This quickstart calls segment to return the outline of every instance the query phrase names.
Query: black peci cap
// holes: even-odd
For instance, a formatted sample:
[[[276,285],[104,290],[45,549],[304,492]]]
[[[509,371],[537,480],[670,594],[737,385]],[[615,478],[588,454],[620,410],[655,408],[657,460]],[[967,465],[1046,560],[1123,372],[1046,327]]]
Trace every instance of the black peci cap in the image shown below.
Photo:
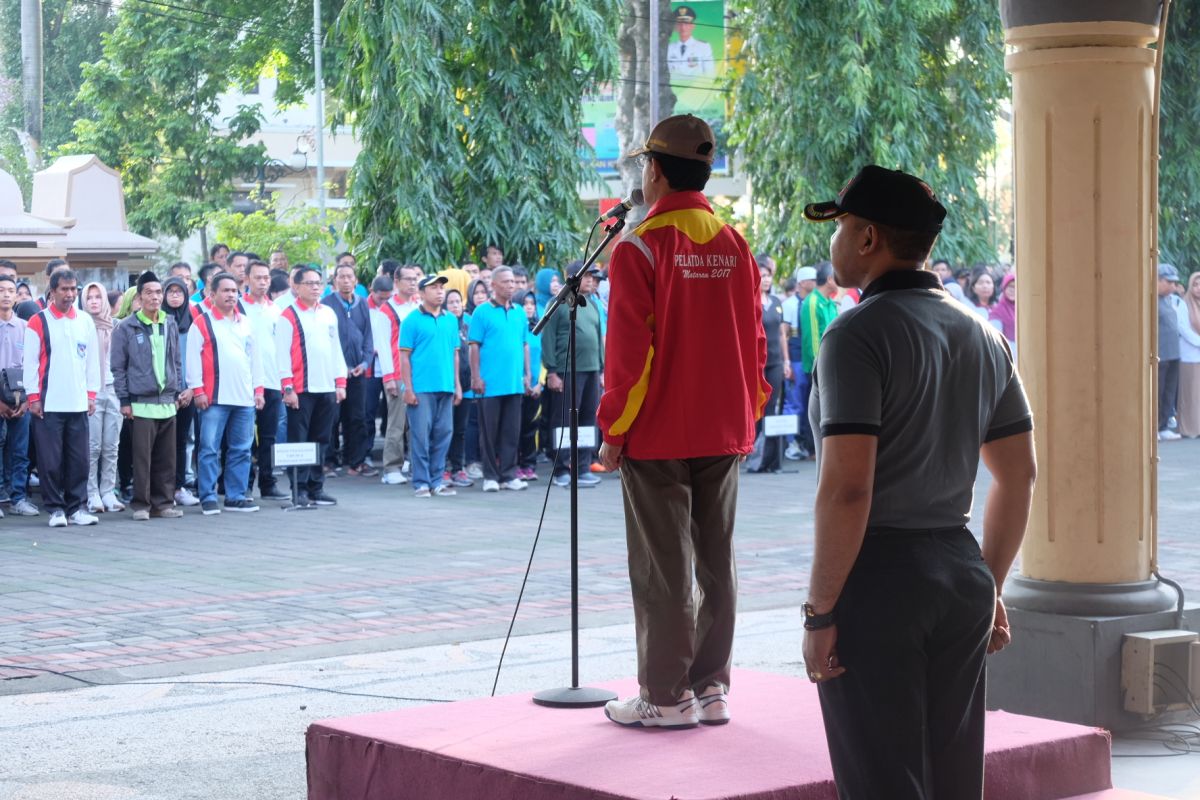
[[[848,182],[835,200],[807,205],[804,210],[805,218],[815,222],[831,221],[846,214],[853,214],[874,222],[905,230],[935,233],[941,231],[946,212],[929,185],[910,174],[869,164]]]

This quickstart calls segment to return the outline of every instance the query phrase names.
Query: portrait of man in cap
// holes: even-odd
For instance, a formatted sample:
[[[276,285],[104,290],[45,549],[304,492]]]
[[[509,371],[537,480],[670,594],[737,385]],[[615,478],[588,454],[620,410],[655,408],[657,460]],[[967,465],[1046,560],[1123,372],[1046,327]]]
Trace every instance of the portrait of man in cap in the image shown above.
[[[673,10],[672,17],[677,38],[668,44],[668,69],[672,76],[714,77],[715,73],[713,52],[710,44],[693,37],[696,24],[696,12],[692,6],[682,5]]]

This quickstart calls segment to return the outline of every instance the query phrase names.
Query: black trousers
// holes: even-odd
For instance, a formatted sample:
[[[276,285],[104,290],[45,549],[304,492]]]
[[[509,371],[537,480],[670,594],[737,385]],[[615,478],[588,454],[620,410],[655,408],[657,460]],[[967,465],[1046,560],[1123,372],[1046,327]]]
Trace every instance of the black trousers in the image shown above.
[[[453,428],[450,446],[447,456],[447,469],[452,473],[465,469],[467,463],[466,456],[466,432],[468,425],[468,417],[475,401],[471,398],[465,398],[453,409]]]
[[[87,412],[45,412],[43,417],[32,416],[31,425],[31,438],[35,441],[39,457],[38,467],[43,503],[48,512],[60,510],[71,516],[85,504],[87,493],[87,479],[90,457],[89,423]]]
[[[131,422],[131,438],[133,481],[133,492],[132,509],[161,511],[174,506],[177,443],[176,439],[177,419],[173,416],[166,419],[146,419],[135,417]]]
[[[764,376],[771,388],[771,395],[766,404],[764,411],[764,416],[770,416],[780,414],[782,409],[783,399],[784,367],[782,363],[767,365],[764,371]],[[781,455],[781,442],[783,437],[764,437],[760,470],[779,470],[782,464]],[[763,428],[763,423],[761,419],[757,424],[757,431],[761,433]]]
[[[550,435],[554,440],[550,445],[556,452],[553,470],[555,476],[570,473],[570,448],[569,433],[563,433],[561,444],[556,435],[556,430],[569,427],[570,404],[566,391],[567,379],[564,375],[564,390],[559,392],[550,392],[553,420]],[[575,396],[579,411],[579,423],[581,430],[595,425],[600,393],[600,372],[577,372],[575,386]],[[592,463],[593,448],[581,446],[579,450],[579,462],[581,471],[587,471]]]
[[[346,395],[344,401],[338,407],[334,420],[340,423],[340,460],[332,451],[327,458],[328,462],[349,467],[359,467],[367,457],[366,420],[366,378],[360,375],[348,377],[346,385]]]
[[[518,450],[518,465],[522,468],[535,469],[537,464],[538,439],[541,423],[540,413],[542,408],[541,399],[526,395],[522,397],[521,420],[521,429]]]
[[[289,408],[287,414],[287,430],[289,442],[314,442],[318,444],[318,456],[329,441],[337,409],[336,395],[332,392],[324,393],[305,392],[298,395],[299,401],[299,409]],[[323,491],[324,475],[322,464],[310,467],[296,467],[297,491],[312,494]]]
[[[505,482],[514,479],[517,465],[518,444],[521,428],[521,417],[524,394],[513,394],[476,399],[479,416],[480,443],[484,479]]]
[[[836,606],[838,659],[847,672],[818,686],[834,774],[841,800],[929,800],[982,798],[985,654],[994,615],[996,591],[993,577],[973,536],[964,528],[935,531],[892,532],[868,535]]]
[[[279,420],[279,411],[282,401],[282,394],[280,390],[264,389],[264,407],[256,412],[256,436],[257,440],[256,455],[257,482],[261,492],[266,493],[272,491],[276,488],[277,481],[273,473],[274,464],[273,457],[273,448],[276,442]]]
[[[1180,359],[1159,361],[1159,394],[1158,417],[1158,431],[1167,430],[1170,418],[1176,414],[1180,368]]]

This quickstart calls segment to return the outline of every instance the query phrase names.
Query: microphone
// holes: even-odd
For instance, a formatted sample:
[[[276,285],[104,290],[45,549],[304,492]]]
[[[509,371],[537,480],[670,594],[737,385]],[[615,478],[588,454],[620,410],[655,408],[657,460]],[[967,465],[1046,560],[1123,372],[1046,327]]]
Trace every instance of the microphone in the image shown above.
[[[623,218],[633,207],[640,206],[644,203],[644,194],[641,188],[635,188],[627,198],[616,205],[598,219],[598,222],[604,222],[610,219],[617,218]]]

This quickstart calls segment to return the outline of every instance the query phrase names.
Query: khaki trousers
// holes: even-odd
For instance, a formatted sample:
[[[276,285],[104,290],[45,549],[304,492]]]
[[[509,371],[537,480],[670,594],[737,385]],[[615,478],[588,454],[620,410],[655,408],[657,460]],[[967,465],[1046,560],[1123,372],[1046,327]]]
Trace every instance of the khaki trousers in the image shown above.
[[[407,449],[407,440],[408,424],[406,406],[402,396],[394,397],[386,394],[387,408],[387,422],[383,452],[383,474],[401,472]]]
[[[740,459],[735,455],[676,460],[638,460],[623,458],[621,468],[630,574],[637,638],[639,682],[643,699],[659,705],[670,704],[689,688],[698,690],[715,681],[729,687],[736,608],[737,582],[733,538]]]

